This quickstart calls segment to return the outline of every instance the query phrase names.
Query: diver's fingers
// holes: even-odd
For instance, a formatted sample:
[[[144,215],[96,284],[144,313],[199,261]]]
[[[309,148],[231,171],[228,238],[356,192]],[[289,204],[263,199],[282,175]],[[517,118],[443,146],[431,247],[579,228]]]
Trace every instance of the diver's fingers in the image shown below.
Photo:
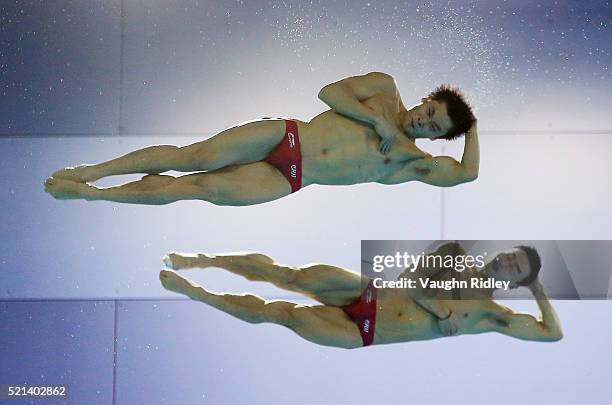
[[[393,138],[387,138],[382,141],[379,147],[379,152],[380,152],[385,155],[389,152],[390,149],[393,142]]]

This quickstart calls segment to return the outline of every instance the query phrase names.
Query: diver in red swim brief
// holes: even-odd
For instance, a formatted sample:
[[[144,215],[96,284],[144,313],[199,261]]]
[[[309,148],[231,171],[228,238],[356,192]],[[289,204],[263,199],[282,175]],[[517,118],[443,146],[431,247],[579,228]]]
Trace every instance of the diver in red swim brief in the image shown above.
[[[165,288],[206,304],[244,321],[255,324],[271,323],[287,327],[306,340],[321,345],[351,349],[365,346],[427,340],[457,335],[495,332],[525,340],[544,342],[558,341],[563,335],[558,318],[538,279],[542,261],[534,247],[520,246],[492,254],[481,270],[474,267],[465,269],[468,278],[503,280],[529,288],[539,305],[539,316],[513,312],[510,308],[496,303],[492,298],[495,289],[475,289],[469,299],[457,300],[448,298],[450,293],[439,288],[411,289],[377,288],[373,280],[337,266],[322,264],[295,266],[283,264],[264,254],[252,252],[221,254],[185,254],[171,253],[164,258],[164,263],[173,270],[164,269],[160,273],[160,279]],[[251,294],[234,295],[225,293],[213,293],[185,278],[181,269],[218,267],[250,280],[264,280],[282,289],[314,299],[321,304],[306,305],[284,300],[269,301]],[[426,254],[444,258],[447,252],[453,257],[464,256],[465,249],[451,241]],[[440,280],[453,276],[454,270],[441,267],[427,270],[427,276]],[[399,277],[415,280],[423,275],[408,268]]]
[[[363,346],[367,346],[372,344],[374,339],[376,314],[376,309],[377,289],[374,287],[372,279],[370,281],[360,297],[360,298],[351,304],[342,307],[343,311],[356,323],[362,338]]]
[[[302,158],[300,150],[300,146],[297,123],[293,120],[285,119],[285,136],[282,141],[268,156],[265,161],[277,168],[285,177],[289,182],[291,186],[291,192],[293,193],[299,190],[302,184]]]
[[[319,98],[331,108],[306,120],[262,119],[241,123],[193,144],[183,146],[169,145],[151,145],[96,164],[86,164],[55,171],[45,183],[45,190],[57,199],[84,199],[88,201],[101,200],[135,204],[163,205],[183,200],[200,200],[223,206],[244,206],[266,203],[282,198],[308,185],[351,185],[365,183],[396,184],[413,181],[447,187],[475,180],[478,176],[479,154],[476,120],[459,90],[442,86],[436,89],[409,110],[404,107],[393,77],[380,72],[372,72],[364,75],[348,77],[320,88]],[[415,138],[452,139],[466,132],[463,155],[460,161],[448,156],[432,156],[416,147]],[[145,174],[141,179],[109,187],[98,187],[93,183],[103,178],[126,174]],[[164,172],[175,171],[191,174],[175,176]]]

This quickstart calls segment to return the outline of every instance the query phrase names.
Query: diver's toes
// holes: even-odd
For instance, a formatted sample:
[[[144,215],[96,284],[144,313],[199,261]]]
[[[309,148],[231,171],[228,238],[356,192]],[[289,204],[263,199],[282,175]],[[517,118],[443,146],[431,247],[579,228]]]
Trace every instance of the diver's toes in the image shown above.
[[[163,262],[168,268],[175,269],[175,267],[172,257],[174,254],[175,253],[170,253],[166,255],[162,258]]]
[[[168,269],[163,269],[162,271],[161,269],[159,276],[161,281],[167,281],[176,277],[176,272],[172,270]]]

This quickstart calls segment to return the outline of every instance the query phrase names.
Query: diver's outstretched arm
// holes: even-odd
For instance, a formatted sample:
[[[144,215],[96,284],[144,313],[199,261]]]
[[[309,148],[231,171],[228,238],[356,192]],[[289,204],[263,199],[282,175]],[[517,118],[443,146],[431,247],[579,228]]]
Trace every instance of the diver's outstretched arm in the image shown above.
[[[537,279],[529,287],[537,301],[541,314],[541,321],[530,315],[515,313],[505,307],[503,312],[483,319],[483,322],[487,323],[489,331],[494,331],[524,340],[541,341],[558,341],[564,336],[556,313],[545,294],[542,286]]]

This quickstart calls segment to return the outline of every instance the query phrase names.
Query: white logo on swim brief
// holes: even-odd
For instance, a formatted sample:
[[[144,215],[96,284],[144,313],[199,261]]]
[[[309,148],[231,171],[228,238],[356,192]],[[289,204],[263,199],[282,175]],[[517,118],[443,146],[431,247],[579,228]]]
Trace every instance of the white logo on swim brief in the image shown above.
[[[372,298],[372,291],[368,289],[366,293],[366,303],[367,303],[371,302]]]
[[[295,147],[295,143],[294,134],[290,132],[287,135],[289,140],[289,144],[290,148],[294,148]]]
[[[290,169],[290,173],[291,177],[296,178],[297,176],[297,165],[293,164],[291,164]]]
[[[370,322],[369,319],[366,319],[364,322],[363,328],[364,332],[368,333],[369,331]]]

